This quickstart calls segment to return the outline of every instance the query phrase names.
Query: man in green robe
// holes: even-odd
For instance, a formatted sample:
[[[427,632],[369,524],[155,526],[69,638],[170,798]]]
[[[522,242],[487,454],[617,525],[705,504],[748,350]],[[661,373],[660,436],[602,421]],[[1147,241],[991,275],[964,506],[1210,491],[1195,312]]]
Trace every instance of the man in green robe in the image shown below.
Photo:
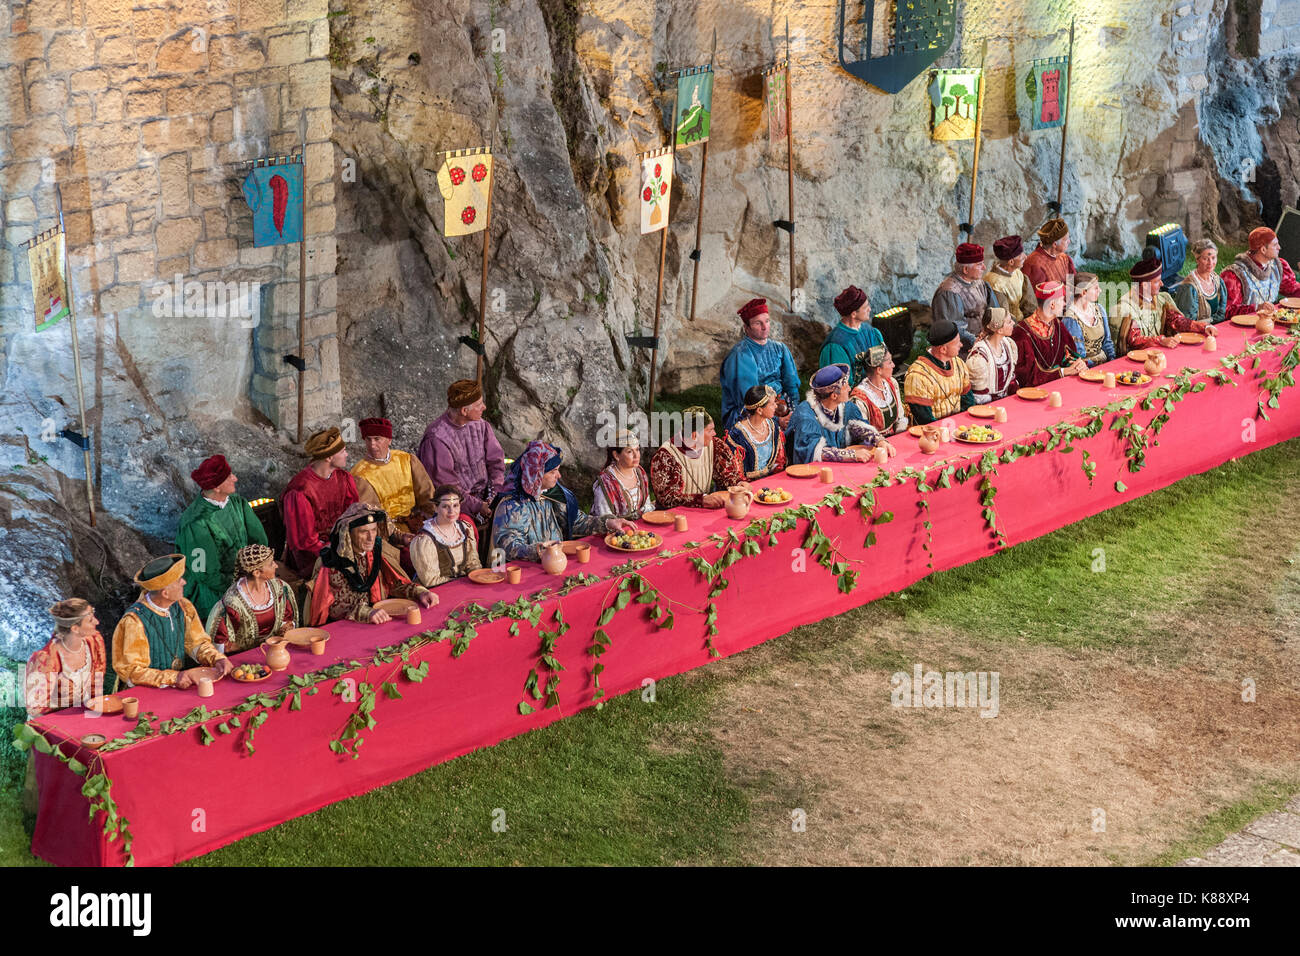
[[[246,500],[233,492],[237,479],[223,455],[218,454],[207,459],[190,474],[203,493],[187,507],[180,519],[176,542],[176,550],[186,557],[189,568],[183,595],[194,605],[200,620],[204,620],[232,583],[238,549],[250,544],[269,544],[265,530]]]
[[[819,353],[819,367],[842,364],[849,366],[851,387],[858,385],[867,376],[866,353],[874,346],[884,344],[882,334],[870,324],[871,312],[866,293],[857,287],[850,285],[835,298],[834,305],[841,318],[840,323],[831,329]]]

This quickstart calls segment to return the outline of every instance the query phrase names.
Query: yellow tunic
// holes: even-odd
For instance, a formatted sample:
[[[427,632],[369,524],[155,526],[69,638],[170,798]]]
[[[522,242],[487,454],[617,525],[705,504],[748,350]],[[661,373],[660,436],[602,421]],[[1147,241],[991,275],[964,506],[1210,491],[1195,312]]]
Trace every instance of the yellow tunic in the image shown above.
[[[960,358],[952,358],[950,371],[945,373],[935,365],[927,351],[921,354],[908,370],[904,382],[904,401],[909,404],[930,407],[936,420],[954,414],[961,409],[961,397],[972,388],[967,364]]]
[[[1036,309],[1036,302],[1031,283],[1021,270],[1017,269],[1010,273],[1003,272],[999,266],[994,266],[984,277],[988,285],[993,288],[999,300],[997,304],[1005,308],[1015,321],[1019,322]]]
[[[389,461],[381,464],[363,458],[351,469],[351,473],[357,480],[360,502],[383,509],[390,519],[400,520],[410,515],[417,505],[431,515],[436,509],[432,501],[433,485],[423,465],[407,451],[390,450]]]
[[[180,672],[173,668],[152,668],[148,637],[134,611],[123,616],[114,631],[112,641],[113,668],[121,680],[136,685],[159,687],[175,685]],[[191,602],[183,598],[178,601],[184,613],[185,627],[184,645],[186,654],[203,665],[212,665],[222,657],[206,632]],[[146,604],[147,613],[160,613],[150,608]],[[143,594],[139,602],[145,604]]]

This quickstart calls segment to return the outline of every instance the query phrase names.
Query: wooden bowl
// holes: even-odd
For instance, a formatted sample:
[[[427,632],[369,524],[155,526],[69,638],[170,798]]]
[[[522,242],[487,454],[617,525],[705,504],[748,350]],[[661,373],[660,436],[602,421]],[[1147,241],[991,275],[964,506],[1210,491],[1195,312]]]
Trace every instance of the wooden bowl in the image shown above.
[[[404,617],[407,610],[420,606],[415,601],[408,599],[390,598],[378,602],[372,606],[375,609],[379,609],[383,610],[393,618]]]
[[[93,733],[83,736],[80,740],[81,744],[91,750],[96,750],[103,746],[107,741],[107,737],[101,734]]]
[[[194,667],[188,671],[193,681],[192,686],[196,687],[200,678],[206,677],[214,683],[222,679],[224,675],[218,667],[204,667]]]
[[[328,640],[330,635],[328,631],[322,628],[308,627],[300,627],[287,630],[283,636],[284,640],[291,645],[300,646],[309,646],[316,640]]]
[[[107,715],[120,713],[123,709],[123,705],[119,696],[115,694],[110,694],[92,698],[86,702],[85,709],[95,711]]]

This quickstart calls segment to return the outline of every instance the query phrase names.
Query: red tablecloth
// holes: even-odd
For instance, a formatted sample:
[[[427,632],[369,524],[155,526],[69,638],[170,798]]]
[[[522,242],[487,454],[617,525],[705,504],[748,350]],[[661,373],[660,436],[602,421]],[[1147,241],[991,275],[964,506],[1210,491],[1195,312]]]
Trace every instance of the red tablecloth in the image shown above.
[[[524,694],[525,678],[538,665],[539,637],[527,623],[512,637],[508,618],[481,627],[462,657],[453,658],[449,641],[416,649],[410,662],[429,664],[427,677],[418,684],[396,675],[397,664],[367,666],[347,676],[362,682],[396,681],[403,699],[379,697],[358,760],[329,749],[355,709],[322,680],[315,696],[302,695],[300,712],[281,706],[256,733],[254,756],[245,754],[240,731],[202,746],[199,729],[150,737],[111,753],[78,756],[111,779],[111,794],[133,834],[137,865],[167,864],[200,854],[349,796],[370,790],[480,747],[552,722],[593,703],[591,642],[600,614],[616,599],[619,576],[610,571],[629,558],[596,542],[590,563],[566,569],[599,575],[603,581],[545,600],[541,628],[550,630],[557,605],[571,629],[558,638],[553,654],[564,667],[555,708]],[[1230,375],[1236,386],[1211,384],[1179,403],[1138,473],[1128,472],[1123,439],[1109,424],[1068,453],[1044,452],[997,465],[997,526],[1013,545],[1300,433],[1300,395],[1288,389],[1268,422],[1255,418],[1260,376],[1278,369],[1281,348],[1264,354],[1260,369]],[[823,506],[817,520],[847,558],[860,559],[856,590],[843,594],[835,576],[806,556],[806,571],[793,570],[809,526],[803,518],[772,547],[763,533],[761,554],[743,558],[724,573],[730,584],[717,598],[717,651],[725,656],[900,589],[929,574],[918,489],[910,482],[876,490],[877,509],[894,511],[896,520],[876,528],[877,543],[864,549],[866,528],[854,497],[846,497],[843,516]],[[689,560],[692,554],[714,562],[724,551],[708,541],[700,548],[650,563],[640,573],[674,602],[675,627],[659,629],[636,602],[612,619],[600,682],[611,696],[639,688],[644,678],[662,678],[709,662],[704,617],[711,586]],[[291,675],[313,672],[338,661],[362,660],[441,621],[447,612],[471,600],[487,605],[559,583],[536,566],[527,566],[522,586],[477,586],[463,580],[438,588],[441,601],[420,626],[336,624],[324,658],[295,649],[289,671],[252,686],[223,679],[205,702],[192,691],[135,689],[143,707],[165,719],[181,716],[202,702],[213,710],[238,704],[251,692],[282,690]],[[59,865],[119,865],[122,842],[109,842],[102,832],[103,817],[90,824],[81,779],[50,756],[37,755],[40,805],[32,852]],[[940,570],[979,559],[998,547],[982,513],[979,478],[928,492],[934,568]],[[1073,379],[1058,384],[1064,407],[1009,398],[1003,446],[1042,438],[1044,428],[1060,421],[1086,422],[1079,410],[1154,389],[1110,389]],[[50,740],[77,740],[90,731],[117,737],[132,725],[119,717],[92,718],[72,709],[33,721]],[[922,455],[912,437],[900,436],[889,469],[928,467],[933,485],[939,466],[978,461],[988,447],[945,445],[937,455]],[[740,534],[752,518],[782,510],[755,505],[748,519],[732,522],[723,513],[689,509],[690,531],[664,533],[666,549],[731,528]],[[1221,325],[1220,350],[1210,355],[1189,346],[1167,351],[1171,369],[1210,367],[1257,336]],[[781,477],[777,482],[795,494],[795,504],[820,501],[831,489],[822,483]],[[833,465],[836,483],[864,485],[878,473],[875,465]],[[1091,485],[1079,464],[1085,448],[1098,468]],[[1136,412],[1134,422],[1149,422],[1159,409]],[[1123,358],[1108,366],[1119,371],[1138,367]],[[537,709],[521,716],[521,700]]]

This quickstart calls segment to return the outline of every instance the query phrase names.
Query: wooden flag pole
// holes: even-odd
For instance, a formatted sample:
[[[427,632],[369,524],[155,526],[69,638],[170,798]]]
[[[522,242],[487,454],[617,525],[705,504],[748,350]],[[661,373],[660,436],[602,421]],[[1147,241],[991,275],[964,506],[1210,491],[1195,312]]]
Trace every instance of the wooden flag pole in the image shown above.
[[[495,157],[492,163],[489,181],[482,250],[481,282],[477,337],[479,348],[477,359],[476,380],[481,390],[483,381],[485,346],[485,316],[487,289],[492,202],[495,180]],[[494,110],[489,152],[490,154],[495,148],[496,114]]]
[[[303,233],[300,241],[299,274],[299,294],[298,355],[301,361],[298,371],[297,394],[297,443],[303,443],[304,417],[305,370],[306,351],[305,346],[305,284],[306,262],[306,221],[305,208],[306,194],[305,171],[305,141],[302,146],[302,155],[299,160],[304,164],[303,177],[303,186],[301,194],[302,222]]]
[[[979,80],[979,90],[977,100],[977,112],[975,136],[974,141],[972,175],[968,216],[964,226],[968,239],[973,235],[973,226],[975,219],[975,208],[976,186],[978,178],[980,151],[982,136],[983,105],[986,87],[985,64],[988,43],[986,38],[983,44]]]
[[[1066,84],[1065,115],[1062,125],[1060,160],[1058,174],[1058,185],[1056,201],[1056,215],[1061,216],[1063,193],[1063,184],[1066,156],[1066,140],[1070,118],[1070,99],[1072,92],[1072,81],[1073,53],[1075,30],[1075,18],[1072,17],[1070,32],[1069,51],[1066,67]]]
[[[663,282],[666,258],[667,235],[669,224],[669,212],[671,205],[672,186],[670,177],[665,210],[665,219],[661,234],[661,245],[658,272],[653,331],[653,340],[647,409],[647,415],[653,415],[654,407],[657,367],[658,338],[660,333],[660,320]],[[679,105],[677,97],[676,85],[674,85],[672,120],[670,128],[672,164],[672,175],[676,174],[675,154],[676,150],[676,125]]]
[[[90,527],[96,526],[96,516],[93,492],[93,477],[90,452],[88,447],[89,435],[87,427],[83,384],[76,318],[75,297],[72,286],[72,277],[68,261],[68,239],[65,228],[60,186],[56,181],[55,191],[59,230],[63,235],[63,266],[69,314],[76,383],[84,467],[86,476],[86,492]]]
[[[709,141],[706,139],[702,146],[702,158],[699,190],[695,244],[691,257],[694,261],[689,320],[693,323],[695,316],[699,269],[700,270],[703,211]],[[713,39],[709,64],[711,72],[716,54],[716,26],[713,32]],[[673,136],[674,144],[676,140],[676,130],[674,125]]]
[[[792,82],[792,62],[790,54],[789,23],[787,15],[785,24],[786,42],[786,65],[785,76],[786,88],[787,136],[788,196],[789,245],[790,267],[790,312],[794,312],[796,280],[795,276],[794,213],[794,185],[792,131],[793,127]]]

